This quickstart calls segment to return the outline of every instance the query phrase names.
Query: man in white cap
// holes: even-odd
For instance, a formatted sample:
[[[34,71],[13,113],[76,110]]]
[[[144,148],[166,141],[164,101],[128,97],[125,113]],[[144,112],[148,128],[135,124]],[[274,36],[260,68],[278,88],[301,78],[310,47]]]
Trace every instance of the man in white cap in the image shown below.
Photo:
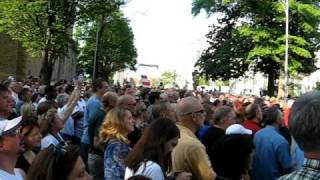
[[[246,135],[244,134],[250,135],[252,134],[252,130],[247,129],[245,128],[240,124],[232,124],[234,125],[230,125],[226,130],[226,134],[239,134]]]
[[[4,120],[0,121],[0,179],[3,180],[23,180],[25,175],[22,170],[15,168],[16,163],[19,153],[21,149],[21,140],[20,129],[22,117],[19,117],[12,120]]]

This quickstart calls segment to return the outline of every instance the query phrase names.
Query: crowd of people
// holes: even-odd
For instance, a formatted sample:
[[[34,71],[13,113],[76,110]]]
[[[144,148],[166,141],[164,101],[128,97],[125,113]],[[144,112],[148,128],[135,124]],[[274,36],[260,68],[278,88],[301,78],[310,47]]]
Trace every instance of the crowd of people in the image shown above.
[[[54,85],[42,86],[36,78],[23,82],[18,82],[11,78],[0,83],[0,180],[135,180],[165,180],[169,179],[184,180],[259,180],[320,179],[320,92],[313,91],[286,102],[273,98],[249,96],[238,96],[216,92],[203,92],[175,89],[168,89],[110,85],[104,79],[96,79],[89,83],[78,81],[71,83],[62,81]]]

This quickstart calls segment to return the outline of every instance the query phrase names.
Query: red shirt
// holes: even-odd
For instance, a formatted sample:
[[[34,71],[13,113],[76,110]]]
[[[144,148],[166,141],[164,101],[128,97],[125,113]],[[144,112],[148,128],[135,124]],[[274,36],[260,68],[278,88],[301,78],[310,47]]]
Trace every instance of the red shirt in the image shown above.
[[[284,112],[284,123],[287,128],[288,126],[289,117],[291,110],[291,108],[287,108]]]
[[[242,125],[246,128],[253,131],[251,132],[254,134],[261,129],[260,125],[256,121],[246,120],[245,120]]]

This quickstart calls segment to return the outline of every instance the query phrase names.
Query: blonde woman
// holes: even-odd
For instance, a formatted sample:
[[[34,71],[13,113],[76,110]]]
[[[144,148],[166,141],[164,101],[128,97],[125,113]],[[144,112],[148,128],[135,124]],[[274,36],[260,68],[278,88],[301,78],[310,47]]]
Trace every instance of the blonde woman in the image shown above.
[[[131,112],[128,110],[121,107],[115,107],[109,111],[102,125],[100,132],[100,139],[105,143],[104,158],[104,174],[105,180],[123,180],[126,167],[124,163],[125,159],[130,151],[129,142],[127,138],[128,134],[134,130],[134,124]]]

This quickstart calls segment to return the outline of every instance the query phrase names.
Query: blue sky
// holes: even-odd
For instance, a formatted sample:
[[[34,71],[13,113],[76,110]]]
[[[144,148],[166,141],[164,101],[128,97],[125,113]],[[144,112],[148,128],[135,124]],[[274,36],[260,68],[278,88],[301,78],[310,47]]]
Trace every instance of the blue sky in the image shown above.
[[[208,18],[204,12],[194,18],[191,12],[192,0],[132,0],[122,8],[125,15],[129,20],[135,36],[135,45],[138,51],[138,63],[152,64],[156,64],[160,66],[160,71],[175,70],[180,75],[190,80],[194,64],[198,56],[207,45],[205,36],[209,31],[209,26],[216,22],[216,17],[214,16]]]

